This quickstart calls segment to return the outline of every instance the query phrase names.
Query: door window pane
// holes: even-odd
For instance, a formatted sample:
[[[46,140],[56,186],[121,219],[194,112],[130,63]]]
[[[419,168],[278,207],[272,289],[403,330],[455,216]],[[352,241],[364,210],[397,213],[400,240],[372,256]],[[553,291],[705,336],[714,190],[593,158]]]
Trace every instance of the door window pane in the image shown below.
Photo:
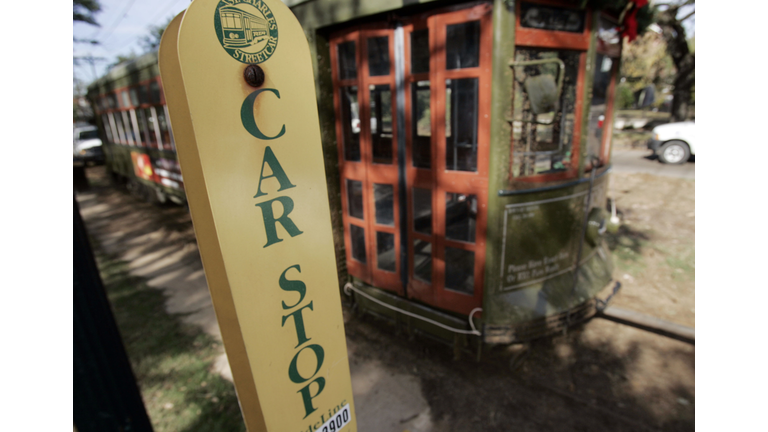
[[[446,226],[445,238],[453,240],[474,243],[475,239],[477,212],[477,199],[475,194],[470,195],[454,193],[446,193],[446,210],[445,214]]]
[[[364,228],[351,224],[350,227],[350,232],[351,254],[352,258],[362,263],[366,263],[365,231]]]
[[[368,61],[369,73],[370,76],[384,76],[389,75],[390,70],[389,49],[388,35],[381,37],[367,38]]]
[[[450,247],[445,247],[445,288],[471,295],[474,295],[474,252]]]
[[[429,62],[430,58],[429,51],[429,29],[415,30],[411,34],[411,74],[425,73],[429,73]]]
[[[395,250],[395,238],[394,234],[382,232],[377,232],[377,265],[379,269],[395,272],[396,268],[395,259],[396,261]]]
[[[356,52],[355,41],[348,41],[338,45],[337,48],[339,68],[339,79],[345,80],[346,79],[354,79],[357,77],[356,64]]]
[[[414,277],[417,279],[427,283],[431,283],[432,267],[432,250],[431,243],[416,238],[414,241],[413,253],[414,255],[413,259],[414,265]]]
[[[370,97],[370,113],[371,133],[373,160],[374,163],[391,164],[393,160],[392,125],[392,95],[389,85],[369,85]]]
[[[419,81],[411,85],[412,122],[412,162],[414,167],[430,169],[431,165],[431,122],[430,99],[430,81]]]
[[[478,118],[478,78],[464,78],[462,79],[446,80],[446,126],[445,130],[446,138],[446,170],[477,171],[477,140]]]
[[[362,182],[354,180],[347,179],[348,211],[349,215],[360,219],[364,219],[363,203]]]
[[[357,86],[350,86],[340,88],[341,109],[342,113],[343,139],[344,154],[345,160],[352,161],[361,161],[360,144],[360,124],[357,93]]]
[[[394,189],[392,185],[386,184],[374,184],[375,214],[376,223],[381,225],[394,226]]]
[[[414,231],[424,234],[431,235],[432,233],[432,212],[431,189],[415,188],[412,189],[413,199],[413,205]]]
[[[450,70],[454,69],[476,67],[479,65],[479,48],[480,24],[479,20],[447,26],[446,43],[446,69]]]
[[[512,173],[513,177],[561,172],[571,168],[574,122],[579,59],[579,52],[521,48],[516,51],[516,62],[536,60],[553,60],[543,64],[514,66],[515,86],[513,104],[513,126]],[[561,71],[557,61],[562,61],[565,65],[562,89],[559,99],[547,96],[556,94],[555,87]]]

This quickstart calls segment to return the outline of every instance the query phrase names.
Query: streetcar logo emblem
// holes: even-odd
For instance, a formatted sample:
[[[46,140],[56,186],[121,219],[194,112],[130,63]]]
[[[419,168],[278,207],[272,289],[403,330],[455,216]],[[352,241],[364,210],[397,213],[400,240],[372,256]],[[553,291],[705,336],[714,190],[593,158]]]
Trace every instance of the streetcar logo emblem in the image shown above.
[[[243,63],[256,64],[266,61],[276,50],[278,39],[277,23],[268,5],[263,0],[223,0],[218,3],[214,18],[214,25],[217,36],[223,48],[235,59]]]

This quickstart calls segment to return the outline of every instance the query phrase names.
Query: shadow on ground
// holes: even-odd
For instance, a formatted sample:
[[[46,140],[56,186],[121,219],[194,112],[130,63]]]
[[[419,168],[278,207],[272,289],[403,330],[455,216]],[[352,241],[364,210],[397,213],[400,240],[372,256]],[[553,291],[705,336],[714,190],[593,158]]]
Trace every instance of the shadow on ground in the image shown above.
[[[423,393],[429,404],[436,430],[461,431],[694,431],[694,349],[690,346],[606,321],[597,319],[564,335],[532,342],[528,345],[486,349],[479,363],[469,355],[453,362],[450,347],[417,337],[412,341],[397,337],[395,326],[372,316],[356,315],[346,323],[348,345],[354,346],[353,362],[380,361],[397,373],[411,373],[420,379]],[[513,372],[509,361],[520,350],[528,350],[527,357]]]
[[[520,346],[486,348],[479,363],[468,355],[454,362],[452,348],[420,337],[408,341],[390,323],[368,316],[353,315],[347,310],[345,324],[351,366],[379,362],[390,375],[409,375],[420,382],[422,396],[428,401],[433,431],[694,431],[695,398],[694,347],[619,324],[596,319],[563,335]],[[207,295],[187,208],[175,206],[155,206],[130,199],[98,180],[80,197],[91,217],[86,220],[89,232],[103,229],[99,258],[105,284],[155,430],[231,431],[244,429],[232,384],[211,371],[221,348],[209,299],[197,297]],[[607,241],[616,254],[620,249],[639,256],[649,235],[625,226]],[[200,314],[209,309],[215,329],[200,330]],[[117,243],[131,243],[126,256],[116,257],[109,252]],[[527,354],[515,370],[510,369],[510,360],[524,349]],[[392,432],[401,432],[409,428],[407,418]],[[123,263],[130,257],[131,268]],[[169,304],[178,306],[178,314]]]
[[[129,275],[125,264],[102,253],[96,252],[106,290],[149,415],[156,431],[245,431],[233,384],[210,370],[221,350],[220,343],[197,327],[183,323],[184,314],[170,314],[164,309],[167,299],[162,291],[148,287],[142,279]]]

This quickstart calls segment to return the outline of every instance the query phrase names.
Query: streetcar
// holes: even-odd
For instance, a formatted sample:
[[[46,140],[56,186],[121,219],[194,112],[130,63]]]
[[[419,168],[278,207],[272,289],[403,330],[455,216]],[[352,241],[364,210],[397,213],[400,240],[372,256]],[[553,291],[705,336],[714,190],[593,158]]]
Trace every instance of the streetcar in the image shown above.
[[[242,5],[233,5],[219,8],[217,12],[220,14],[221,29],[216,29],[221,32],[224,45],[229,48],[241,48],[250,46],[261,41],[267,36],[268,30],[268,25],[266,20],[250,12]]]
[[[558,332],[591,318],[600,304],[597,294],[618,284],[612,278],[612,258],[603,238],[613,219],[606,210],[615,91],[621,51],[622,9],[593,9],[590,2],[549,0],[474,2],[404,2],[340,0],[286,0],[305,30],[312,54],[340,285],[354,309],[391,319],[408,330],[450,341],[457,349],[522,342]],[[151,200],[184,202],[183,181],[175,155],[175,145],[162,92],[155,52],[115,69],[88,88],[105,144],[109,172]],[[248,27],[236,20],[226,26]]]

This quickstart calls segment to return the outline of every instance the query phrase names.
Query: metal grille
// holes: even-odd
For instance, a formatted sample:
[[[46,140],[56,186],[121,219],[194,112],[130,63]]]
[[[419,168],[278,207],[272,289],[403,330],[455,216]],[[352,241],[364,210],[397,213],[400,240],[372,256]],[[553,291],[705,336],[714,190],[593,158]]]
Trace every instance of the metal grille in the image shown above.
[[[594,316],[596,311],[594,300],[590,300],[570,310],[570,323],[568,315],[569,311],[565,311],[559,314],[546,317],[534,320],[514,328],[514,338],[516,342],[520,342],[527,341],[551,335],[563,331],[568,327],[588,320]]]

